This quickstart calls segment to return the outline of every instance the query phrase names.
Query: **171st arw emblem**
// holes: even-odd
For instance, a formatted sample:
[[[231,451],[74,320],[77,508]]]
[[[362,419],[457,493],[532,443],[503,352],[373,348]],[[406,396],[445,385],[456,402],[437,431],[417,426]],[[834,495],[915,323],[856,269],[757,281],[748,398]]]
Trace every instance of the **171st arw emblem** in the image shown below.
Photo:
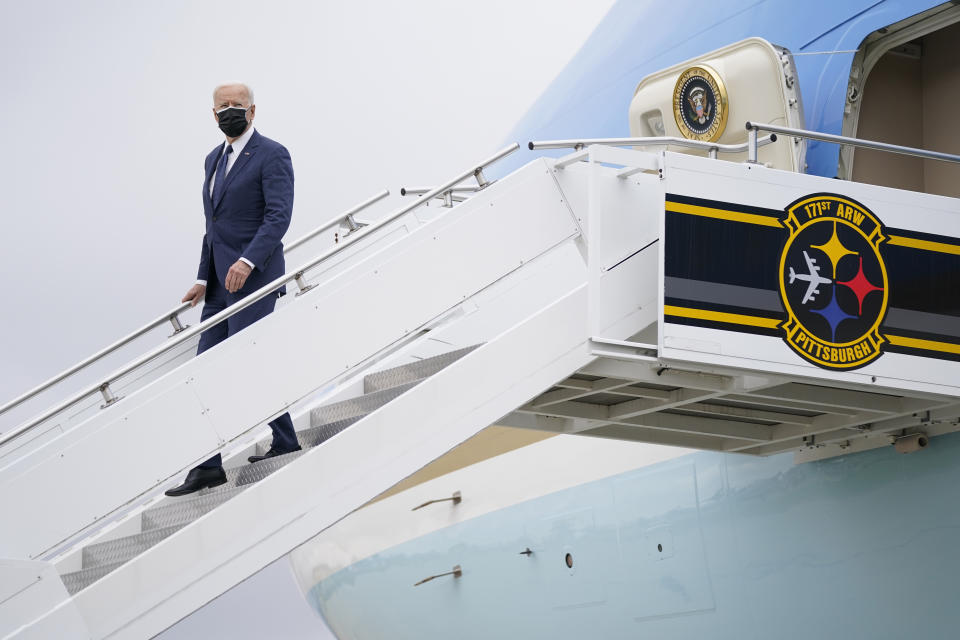
[[[879,329],[886,313],[889,294],[887,271],[879,248],[887,240],[882,223],[862,204],[844,196],[824,193],[807,196],[789,205],[783,223],[790,234],[781,253],[779,283],[781,299],[788,318],[781,326],[784,340],[797,354],[820,367],[837,370],[848,370],[864,366],[881,355],[885,340]]]

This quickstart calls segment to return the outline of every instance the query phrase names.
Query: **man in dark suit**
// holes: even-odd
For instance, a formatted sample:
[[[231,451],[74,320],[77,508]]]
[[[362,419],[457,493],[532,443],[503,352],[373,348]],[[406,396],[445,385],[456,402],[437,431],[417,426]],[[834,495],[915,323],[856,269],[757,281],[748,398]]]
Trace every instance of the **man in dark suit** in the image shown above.
[[[218,86],[214,92],[214,116],[227,139],[206,157],[203,199],[206,230],[203,240],[197,281],[182,299],[195,305],[203,299],[202,321],[207,319],[284,274],[285,266],[281,240],[291,221],[294,190],[294,177],[289,153],[282,145],[259,134],[253,127],[255,105],[252,91],[243,83]],[[198,348],[199,354],[272,312],[278,297],[285,292],[282,288],[203,333]],[[184,495],[225,483],[226,477],[219,453],[190,471],[184,483],[166,492],[170,496]],[[272,447],[264,456],[250,456],[250,463],[300,449],[289,412],[270,422],[273,433]]]

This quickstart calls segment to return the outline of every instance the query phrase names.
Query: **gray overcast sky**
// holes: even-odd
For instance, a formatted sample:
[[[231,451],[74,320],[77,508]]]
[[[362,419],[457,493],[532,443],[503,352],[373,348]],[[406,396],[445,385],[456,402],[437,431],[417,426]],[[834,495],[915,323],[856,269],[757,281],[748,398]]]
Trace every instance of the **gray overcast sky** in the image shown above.
[[[494,0],[460,3],[449,0],[313,2],[234,0],[230,2],[140,1],[0,0],[0,117],[3,232],[0,256],[0,403],[11,398],[175,305],[195,278],[203,227],[200,194],[203,158],[222,138],[210,112],[212,86],[224,81],[242,80],[256,89],[258,130],[290,148],[296,175],[296,202],[290,240],[381,189],[437,183],[496,150],[512,125],[569,60],[611,5],[613,0]],[[288,604],[293,623],[272,637],[319,637],[313,620],[280,561],[172,630],[169,637],[191,637],[215,628],[214,637],[250,638],[258,634],[256,622]],[[155,333],[122,358],[156,344],[169,332]]]

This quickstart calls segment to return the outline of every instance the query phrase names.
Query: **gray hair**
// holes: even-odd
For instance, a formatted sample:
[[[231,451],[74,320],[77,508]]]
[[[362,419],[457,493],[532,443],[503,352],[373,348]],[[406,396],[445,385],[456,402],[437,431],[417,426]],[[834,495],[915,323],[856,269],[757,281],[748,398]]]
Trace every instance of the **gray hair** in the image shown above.
[[[243,87],[247,94],[250,106],[253,106],[255,103],[253,90],[245,83],[234,82],[219,84],[213,91],[213,97],[214,105],[216,102],[216,93],[221,89],[227,87],[238,86]]]

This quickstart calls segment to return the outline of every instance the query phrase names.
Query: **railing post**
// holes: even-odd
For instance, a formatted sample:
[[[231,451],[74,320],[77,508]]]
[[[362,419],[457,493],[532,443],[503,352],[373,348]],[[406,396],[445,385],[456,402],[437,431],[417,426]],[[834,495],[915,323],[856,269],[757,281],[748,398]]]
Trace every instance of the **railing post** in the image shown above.
[[[353,214],[349,214],[343,219],[348,228],[348,233],[355,231],[361,227],[356,221]]]
[[[758,130],[748,121],[747,126],[748,133],[747,160],[748,163],[758,163]]]
[[[169,320],[173,327],[174,333],[167,337],[172,337],[181,332],[187,329],[190,325],[184,326],[181,322],[179,318],[179,314],[177,313],[170,316]]]
[[[113,394],[109,386],[110,382],[104,382],[99,388],[100,391],[105,401],[103,405],[101,405],[101,410],[111,405],[121,399],[121,396],[117,396]]]
[[[307,285],[303,278],[304,272],[300,270],[296,275],[294,279],[299,289],[299,290],[295,295],[296,298],[317,286],[318,285],[314,284]]]
[[[490,182],[483,173],[483,167],[479,167],[474,170],[474,175],[477,181],[479,189],[483,189],[490,184]]]

